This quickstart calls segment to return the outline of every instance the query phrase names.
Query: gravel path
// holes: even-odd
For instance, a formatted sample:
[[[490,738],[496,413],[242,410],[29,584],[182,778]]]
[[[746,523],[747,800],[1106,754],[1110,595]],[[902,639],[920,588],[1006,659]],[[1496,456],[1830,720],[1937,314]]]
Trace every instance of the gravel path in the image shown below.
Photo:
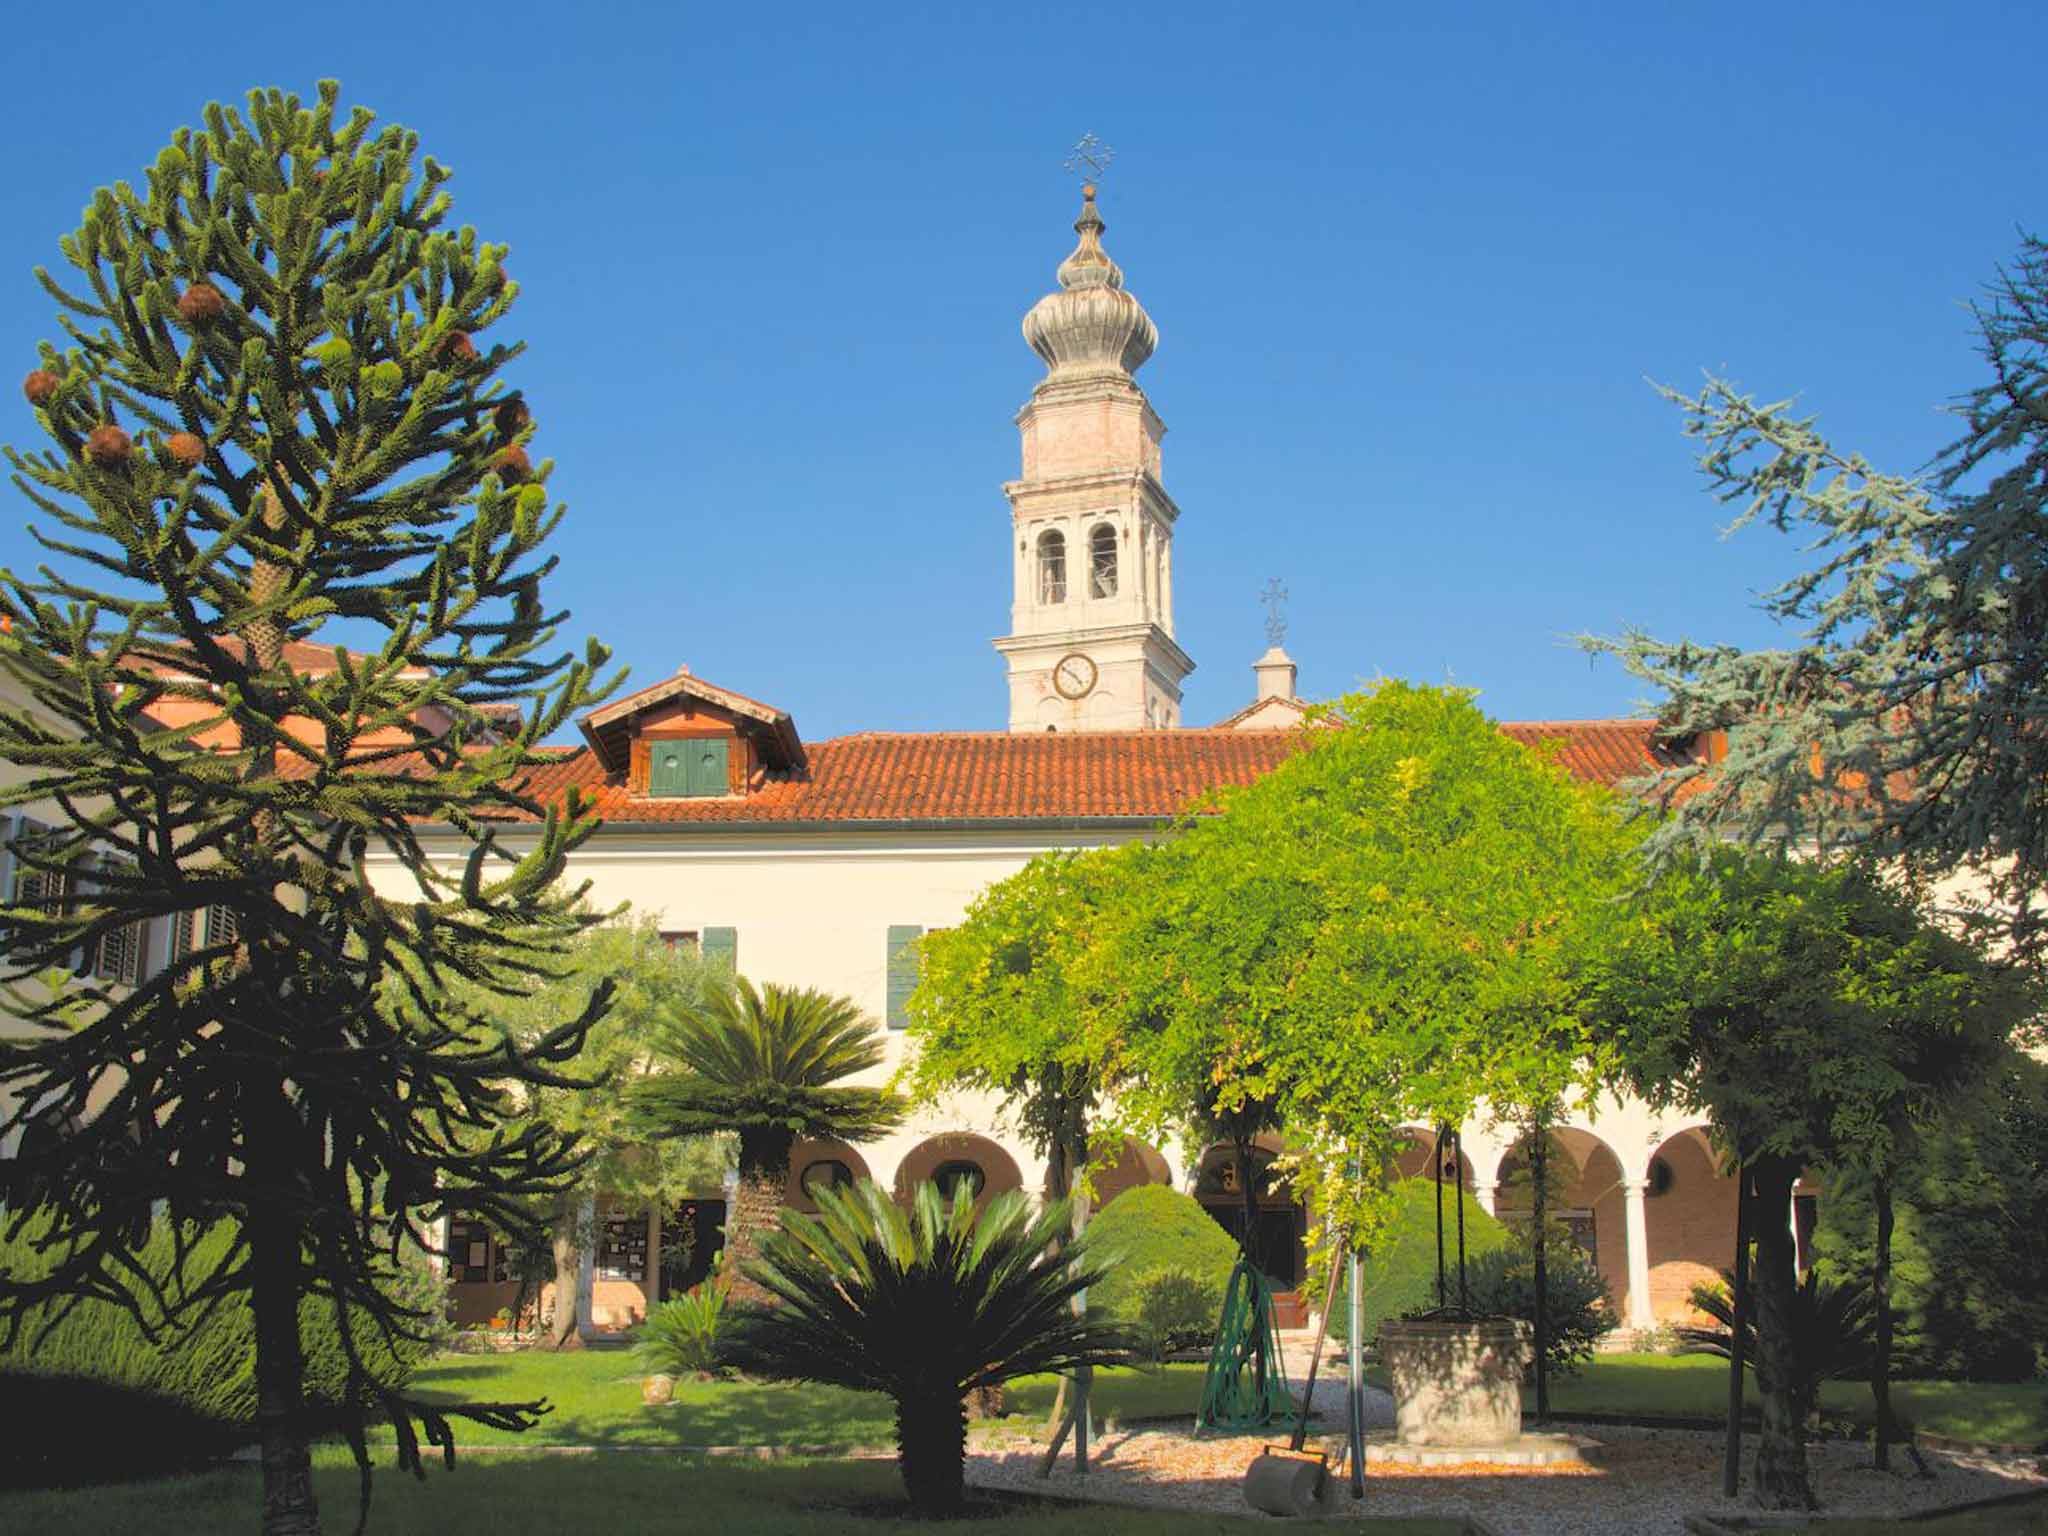
[[[1471,1466],[1435,1469],[1373,1465],[1363,1512],[1375,1515],[1473,1514],[1502,1536],[1683,1536],[1685,1514],[1748,1511],[1748,1505],[1720,1498],[1721,1437],[1714,1433],[1601,1426],[1590,1430],[1561,1426],[1599,1440],[1583,1467],[1544,1469]],[[1241,1497],[1241,1477],[1263,1441],[1279,1434],[1195,1438],[1187,1431],[1149,1428],[1109,1433],[1095,1445],[1091,1474],[1084,1484],[1074,1476],[1070,1452],[1048,1484],[1034,1476],[1041,1447],[1011,1444],[970,1454],[967,1479],[974,1484],[1233,1514],[1251,1514]],[[1909,1458],[1894,1455],[1901,1470],[1880,1474],[1870,1467],[1868,1446],[1831,1441],[1809,1447],[1816,1488],[1827,1514],[1896,1516],[2008,1494],[2048,1489],[2048,1478],[2032,1458],[2016,1461],[1947,1453],[1923,1453],[1939,1475],[1931,1481],[1914,1476]],[[1320,1439],[1333,1452],[1342,1445],[1341,1434]],[[1318,1408],[1328,1402],[1318,1382]],[[1341,1413],[1341,1387],[1333,1408]]]

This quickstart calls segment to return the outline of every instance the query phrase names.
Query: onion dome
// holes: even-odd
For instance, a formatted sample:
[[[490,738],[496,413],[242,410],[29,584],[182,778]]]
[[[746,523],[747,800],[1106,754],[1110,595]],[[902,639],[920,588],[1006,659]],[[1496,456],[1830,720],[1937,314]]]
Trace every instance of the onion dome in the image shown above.
[[[1102,247],[1099,239],[1105,227],[1095,205],[1096,188],[1083,186],[1084,208],[1074,227],[1081,240],[1057,270],[1061,291],[1044,296],[1028,313],[1021,324],[1024,337],[1055,378],[1112,372],[1130,375],[1152,355],[1158,340],[1155,326],[1137,299],[1123,290],[1123,273]]]

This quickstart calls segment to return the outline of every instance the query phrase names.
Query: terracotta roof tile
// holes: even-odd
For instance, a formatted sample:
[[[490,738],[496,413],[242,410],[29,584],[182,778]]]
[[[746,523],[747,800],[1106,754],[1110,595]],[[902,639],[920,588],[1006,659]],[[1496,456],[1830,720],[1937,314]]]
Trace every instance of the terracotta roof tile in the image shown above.
[[[860,733],[808,745],[808,771],[771,778],[745,797],[655,798],[632,795],[584,748],[569,749],[533,773],[528,787],[540,800],[554,799],[574,787],[593,797],[606,822],[726,825],[810,823],[840,825],[903,820],[969,822],[991,820],[1166,819],[1210,788],[1251,782],[1296,751],[1303,737],[1295,731],[1189,730],[1100,733]],[[1501,729],[1525,744],[1553,743],[1560,764],[1581,779],[1608,785],[1653,772],[1679,759],[1658,744],[1654,721],[1510,722]]]

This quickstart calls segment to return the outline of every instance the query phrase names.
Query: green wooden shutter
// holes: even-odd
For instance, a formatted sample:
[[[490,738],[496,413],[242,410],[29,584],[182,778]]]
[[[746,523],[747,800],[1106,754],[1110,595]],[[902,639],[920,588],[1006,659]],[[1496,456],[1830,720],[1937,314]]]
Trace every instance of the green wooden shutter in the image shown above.
[[[724,796],[729,792],[728,769],[728,742],[724,739],[688,741],[688,786],[685,793],[692,796]]]
[[[659,797],[675,797],[689,794],[690,742],[656,740],[650,744],[649,795]]]
[[[716,962],[721,962],[729,969],[737,972],[737,928],[708,926],[702,930],[701,952],[705,959]]]
[[[908,1027],[907,1002],[919,979],[919,967],[914,945],[925,930],[919,925],[889,925],[887,932],[886,969],[886,1025],[892,1031]]]

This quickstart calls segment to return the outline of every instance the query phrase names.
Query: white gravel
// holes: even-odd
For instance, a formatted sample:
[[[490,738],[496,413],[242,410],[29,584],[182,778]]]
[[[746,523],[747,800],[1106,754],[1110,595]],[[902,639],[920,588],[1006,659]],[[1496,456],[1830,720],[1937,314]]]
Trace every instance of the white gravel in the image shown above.
[[[1372,1515],[1464,1515],[1476,1517],[1500,1536],[1683,1536],[1686,1514],[1750,1512],[1752,1505],[1720,1498],[1721,1436],[1711,1432],[1563,1426],[1599,1442],[1585,1469],[1463,1468],[1419,1469],[1372,1467],[1362,1513]],[[1035,1477],[1041,1447],[1011,1442],[969,1455],[968,1479],[975,1485],[1248,1516],[1240,1481],[1262,1442],[1282,1434],[1195,1437],[1189,1430],[1147,1428],[1109,1433],[1096,1444],[1094,1464],[1085,1482],[1075,1478],[1070,1450],[1049,1482]],[[1962,1454],[1923,1452],[1937,1477],[1921,1480],[1908,1457],[1895,1453],[1892,1473],[1873,1470],[1867,1445],[1830,1441],[1808,1447],[1815,1485],[1826,1514],[1898,1516],[2048,1487],[2048,1479],[2034,1457],[2012,1460]],[[1340,1434],[1320,1440],[1332,1452],[1343,1444]],[[1318,1382],[1318,1408],[1330,1402]],[[1332,1408],[1341,1414],[1341,1385]]]

